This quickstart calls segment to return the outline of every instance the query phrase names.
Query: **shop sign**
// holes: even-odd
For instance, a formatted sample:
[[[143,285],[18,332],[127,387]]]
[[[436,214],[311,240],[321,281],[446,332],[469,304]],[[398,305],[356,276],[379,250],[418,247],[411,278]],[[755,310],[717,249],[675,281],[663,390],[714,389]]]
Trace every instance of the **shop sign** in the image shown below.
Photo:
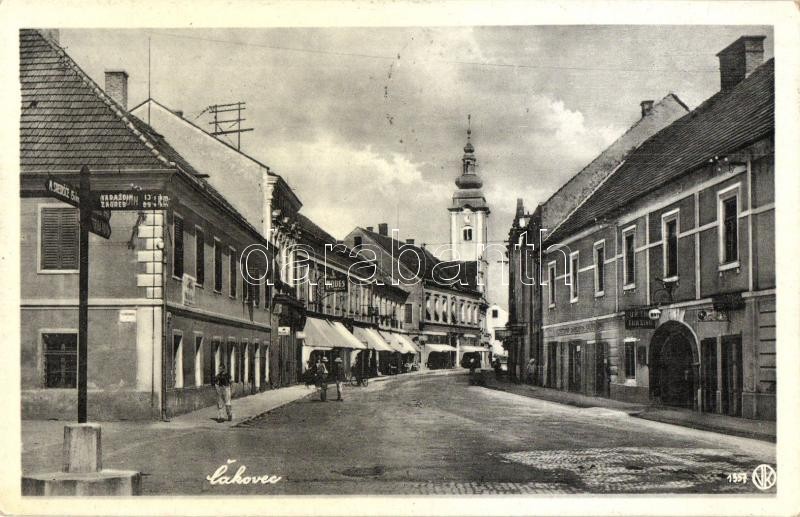
[[[657,320],[650,318],[650,311],[656,307],[649,307],[638,308],[625,310],[625,329],[655,329],[656,327]]]
[[[347,283],[346,279],[326,279],[324,283],[324,290],[326,293],[337,292],[347,292]]]
[[[192,306],[196,305],[196,282],[195,278],[188,275],[184,274],[182,278],[182,301],[183,305]]]
[[[288,326],[279,326],[278,329],[278,335],[281,336],[290,336],[291,334],[291,328]]]
[[[745,303],[741,293],[737,292],[738,293],[729,293],[714,295],[712,298],[713,309],[716,311],[726,311],[742,309],[745,307]]]
[[[554,336],[560,336],[571,335],[588,333],[595,332],[596,328],[596,324],[592,323],[585,324],[559,327],[555,329]]]
[[[512,331],[509,329],[503,328],[501,329],[497,329],[494,331],[495,335],[496,340],[504,340],[509,339],[512,335]]]

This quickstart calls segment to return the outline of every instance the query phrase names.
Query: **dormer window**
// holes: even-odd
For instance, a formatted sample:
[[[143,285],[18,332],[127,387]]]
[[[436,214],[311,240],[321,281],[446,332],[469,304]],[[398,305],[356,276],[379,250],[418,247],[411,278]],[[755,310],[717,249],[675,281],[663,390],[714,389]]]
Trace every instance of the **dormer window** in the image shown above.
[[[470,227],[464,227],[462,233],[464,242],[465,241],[472,241],[473,237],[473,229]]]

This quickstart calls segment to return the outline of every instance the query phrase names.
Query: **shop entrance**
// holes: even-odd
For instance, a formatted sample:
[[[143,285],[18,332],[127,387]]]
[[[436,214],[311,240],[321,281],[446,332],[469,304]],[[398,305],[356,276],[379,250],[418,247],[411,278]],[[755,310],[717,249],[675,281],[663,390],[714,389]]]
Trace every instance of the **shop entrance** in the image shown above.
[[[557,387],[557,355],[558,345],[554,342],[550,342],[547,347],[547,387],[553,388]]]
[[[741,336],[724,336],[721,341],[722,345],[722,364],[721,409],[722,413],[734,416],[741,416],[742,369],[742,357]]]
[[[582,364],[581,347],[580,342],[570,342],[568,348],[568,379],[567,390],[580,393],[582,384],[581,380],[582,368]]]
[[[607,372],[608,366],[608,344],[604,342],[595,343],[595,353],[594,357],[595,361],[595,392],[597,396],[609,397],[609,377]]]
[[[703,399],[702,407],[704,412],[715,413],[717,410],[717,347],[717,342],[716,338],[709,338],[701,340],[702,362],[702,376],[701,383]]]
[[[651,349],[650,376],[650,394],[652,399],[665,405],[689,408],[695,408],[696,378],[694,365],[699,363],[697,356],[696,343],[693,334],[684,324],[678,322],[670,321],[658,328],[654,334],[650,345]]]

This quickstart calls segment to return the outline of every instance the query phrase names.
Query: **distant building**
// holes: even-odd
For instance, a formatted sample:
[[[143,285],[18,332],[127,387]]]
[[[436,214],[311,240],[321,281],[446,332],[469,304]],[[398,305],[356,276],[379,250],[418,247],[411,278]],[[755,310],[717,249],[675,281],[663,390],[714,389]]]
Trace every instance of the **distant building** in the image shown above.
[[[441,261],[425,248],[415,245],[412,239],[402,242],[389,235],[388,224],[381,222],[377,233],[371,227],[354,229],[345,239],[345,244],[359,252],[363,260],[372,260],[383,274],[409,293],[402,312],[405,327],[414,341],[422,347],[422,364],[436,368],[451,367],[459,363],[465,353],[477,353],[488,357],[488,347],[481,345],[481,334],[485,324],[486,306],[477,285],[477,262]]]
[[[497,304],[488,306],[486,318],[486,332],[491,345],[491,351],[493,355],[507,356],[507,354],[503,347],[503,341],[498,337],[497,332],[505,330],[508,320],[508,312]]]

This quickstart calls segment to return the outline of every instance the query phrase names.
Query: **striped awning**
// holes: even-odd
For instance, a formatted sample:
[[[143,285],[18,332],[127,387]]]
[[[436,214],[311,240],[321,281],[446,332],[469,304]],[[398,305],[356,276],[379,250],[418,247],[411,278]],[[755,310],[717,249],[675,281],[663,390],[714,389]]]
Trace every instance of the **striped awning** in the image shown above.
[[[361,350],[365,350],[367,347],[363,344],[340,322],[330,322],[330,323],[334,330],[338,332],[342,337],[337,347],[340,348],[347,348]]]
[[[388,345],[378,333],[372,329],[368,328],[355,327],[354,330],[355,336],[370,349],[378,350],[379,351],[394,352],[394,349]]]
[[[304,346],[314,349],[321,350],[330,350],[334,348],[337,335],[334,332],[332,327],[324,320],[307,316],[303,332],[305,335],[304,342]]]

